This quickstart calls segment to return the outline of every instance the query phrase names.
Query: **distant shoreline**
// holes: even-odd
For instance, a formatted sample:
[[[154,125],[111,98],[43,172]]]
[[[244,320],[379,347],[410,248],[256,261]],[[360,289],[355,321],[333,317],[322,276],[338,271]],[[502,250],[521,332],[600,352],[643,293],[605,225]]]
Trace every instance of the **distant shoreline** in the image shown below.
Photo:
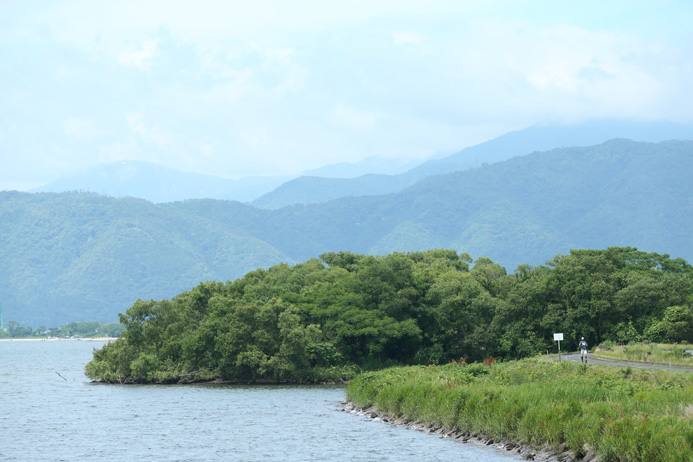
[[[6,338],[0,339],[0,342],[24,342],[28,341],[32,342],[39,341],[46,341],[50,342],[59,341],[61,342],[66,341],[94,341],[111,342],[117,340],[117,338],[111,337],[84,338],[63,338],[52,337],[48,338]]]

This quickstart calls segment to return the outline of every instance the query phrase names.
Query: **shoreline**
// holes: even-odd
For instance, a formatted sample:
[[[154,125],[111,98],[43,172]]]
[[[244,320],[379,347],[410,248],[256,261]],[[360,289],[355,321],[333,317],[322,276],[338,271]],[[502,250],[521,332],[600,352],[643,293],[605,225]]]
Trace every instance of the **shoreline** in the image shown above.
[[[443,438],[450,438],[461,443],[470,443],[485,446],[490,446],[498,450],[502,450],[518,456],[524,460],[550,462],[599,462],[600,460],[592,450],[585,448],[585,457],[579,457],[574,452],[566,450],[565,447],[559,447],[557,451],[551,448],[538,449],[529,445],[518,443],[507,439],[498,440],[476,432],[466,431],[457,428],[447,429],[441,426],[414,421],[399,417],[395,417],[379,411],[374,406],[364,409],[349,401],[341,402],[343,412],[348,412],[355,415],[367,417],[375,421],[381,421],[393,425],[433,434]]]
[[[133,382],[129,381],[117,382],[107,382],[99,379],[91,380],[91,384],[98,384],[111,385],[116,384],[128,386],[154,385],[155,386],[186,386],[190,385],[201,386],[230,386],[234,385],[249,386],[333,386],[345,387],[349,385],[349,380],[341,381],[305,382],[287,381],[279,381],[267,379],[252,381],[245,379],[223,379],[217,378],[206,380],[200,380],[182,381],[183,374],[178,382]]]
[[[118,337],[106,337],[84,338],[64,338],[50,337],[48,338],[4,338],[0,339],[0,342],[35,342],[42,341],[55,342],[76,341],[114,342]]]

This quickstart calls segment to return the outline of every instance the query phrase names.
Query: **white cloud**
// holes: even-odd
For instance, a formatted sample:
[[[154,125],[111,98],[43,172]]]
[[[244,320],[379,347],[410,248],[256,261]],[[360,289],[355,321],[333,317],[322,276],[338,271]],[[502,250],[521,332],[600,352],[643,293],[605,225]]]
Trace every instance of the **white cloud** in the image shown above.
[[[143,114],[126,114],[125,117],[128,126],[130,130],[142,136],[146,131],[142,122],[143,118]]]
[[[92,137],[95,131],[93,122],[87,119],[76,117],[71,117],[67,119],[63,123],[65,133],[69,136],[80,139],[88,139]]]
[[[336,2],[260,0],[253,2],[200,0],[195,3],[133,0],[111,1],[68,0],[44,3],[38,10],[22,3],[0,4],[0,52],[5,72],[0,73],[0,128],[0,152],[11,152],[26,160],[21,169],[89,164],[100,159],[137,158],[209,173],[257,174],[295,172],[334,162],[351,161],[370,155],[413,157],[440,151],[453,152],[507,131],[547,120],[576,120],[594,117],[662,118],[693,122],[693,93],[688,90],[693,76],[693,43],[687,20],[692,8],[687,2],[669,1],[666,9],[633,4],[628,16],[615,15],[626,3],[557,6],[549,1],[479,0],[397,0]],[[49,162],[41,161],[46,152],[55,157]]]
[[[351,131],[358,131],[360,132],[369,131],[375,128],[377,120],[383,115],[381,113],[361,110],[343,105],[339,105],[332,111],[332,117],[335,123]]]
[[[160,150],[171,152],[175,152],[180,148],[172,140],[176,137],[166,130],[158,123],[146,123],[145,117],[141,114],[129,114],[125,116],[129,128],[133,135],[137,135],[136,139],[145,144],[150,144]]]
[[[425,37],[421,34],[413,32],[400,31],[396,31],[391,33],[394,43],[398,45],[419,45]]]
[[[141,45],[141,48],[133,51],[124,51],[119,54],[117,58],[120,64],[127,67],[135,67],[144,70],[149,69],[150,61],[158,52],[158,40],[148,40]]]
[[[102,145],[98,149],[98,154],[97,163],[110,163],[122,160],[154,160],[144,156],[140,149],[132,138],[124,141],[119,141]]]
[[[559,26],[534,31],[521,31],[513,36],[513,59],[509,61],[509,67],[522,73],[527,82],[539,91],[554,90],[574,92],[580,90],[584,85],[607,79],[622,78],[625,70],[634,71],[633,66],[627,66],[622,57],[624,54],[637,53],[641,48],[640,44],[630,42],[615,35],[601,32],[593,32],[573,27]]]
[[[466,36],[452,46],[455,50],[449,60],[460,63],[459,70],[449,66],[447,70],[457,73],[463,85],[471,90],[459,93],[482,121],[491,122],[493,118],[505,117],[530,124],[537,121],[558,120],[572,121],[600,117],[648,118],[662,103],[666,93],[683,93],[681,86],[664,87],[666,79],[661,67],[654,64],[661,59],[659,49],[635,36],[616,31],[594,30],[560,24],[540,28],[527,21],[496,19],[471,23]],[[464,42],[473,40],[476,46],[464,46]]]

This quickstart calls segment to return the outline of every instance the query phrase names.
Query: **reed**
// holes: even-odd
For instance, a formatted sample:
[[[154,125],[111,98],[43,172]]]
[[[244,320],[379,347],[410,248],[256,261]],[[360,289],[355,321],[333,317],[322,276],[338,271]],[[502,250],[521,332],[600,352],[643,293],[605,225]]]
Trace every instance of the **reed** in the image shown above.
[[[562,443],[579,456],[591,447],[604,462],[619,461],[635,461],[690,462],[693,457],[693,375],[689,372],[674,372],[621,369],[571,363],[558,363],[537,359],[495,364],[450,364],[445,366],[393,368],[360,375],[348,385],[348,399],[362,407],[376,406],[381,412],[429,424],[481,433],[496,439],[502,438],[533,446],[558,448]]]

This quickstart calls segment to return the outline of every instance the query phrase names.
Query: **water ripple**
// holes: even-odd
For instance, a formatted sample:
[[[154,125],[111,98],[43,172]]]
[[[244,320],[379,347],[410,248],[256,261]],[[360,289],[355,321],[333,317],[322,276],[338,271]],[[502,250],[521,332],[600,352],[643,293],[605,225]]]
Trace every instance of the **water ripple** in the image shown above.
[[[237,386],[131,386],[89,384],[82,367],[91,359],[92,348],[99,345],[89,342],[0,342],[0,354],[4,359],[0,376],[0,460],[71,461],[109,460],[188,461],[299,461],[332,459],[357,461],[435,461],[446,460],[491,462],[516,461],[521,458],[492,448],[468,445],[339,411],[339,403],[345,396],[343,387]]]

